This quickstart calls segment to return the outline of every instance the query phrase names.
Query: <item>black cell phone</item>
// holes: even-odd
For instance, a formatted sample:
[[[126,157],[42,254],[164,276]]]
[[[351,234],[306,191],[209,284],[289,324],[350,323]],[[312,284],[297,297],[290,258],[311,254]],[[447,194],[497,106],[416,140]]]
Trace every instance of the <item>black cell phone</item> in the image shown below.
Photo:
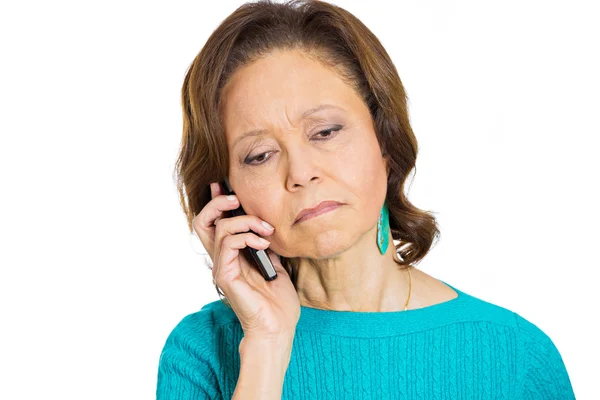
[[[250,256],[247,258],[253,260],[266,281],[274,280],[277,276],[275,269],[267,253],[263,250],[258,250],[248,246],[241,250],[245,250]],[[235,194],[226,176],[221,183],[222,190],[225,195],[230,195]],[[246,215],[246,214],[241,205],[237,209],[226,212],[230,217],[233,216]]]

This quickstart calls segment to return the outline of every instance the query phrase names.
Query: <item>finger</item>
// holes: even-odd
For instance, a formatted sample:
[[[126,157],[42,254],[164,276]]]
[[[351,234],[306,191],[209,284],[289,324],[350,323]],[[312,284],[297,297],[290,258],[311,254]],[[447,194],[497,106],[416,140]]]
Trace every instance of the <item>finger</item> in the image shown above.
[[[212,182],[211,184],[210,182],[211,198],[212,199],[213,199],[219,195],[222,194],[221,191],[221,187],[219,183],[217,182]],[[214,224],[214,223],[217,220],[213,221],[213,226]],[[217,219],[219,218],[218,216]],[[212,224],[211,227],[212,229]]]
[[[217,182],[212,182],[211,184],[210,182],[211,194],[211,198],[214,198],[219,195],[222,194],[222,189],[219,183]]]
[[[263,242],[260,237],[253,233],[248,232],[240,234],[226,236],[221,243],[221,245],[217,251],[218,263],[218,267],[213,269],[213,278],[221,288],[231,281],[241,276],[245,278],[241,273],[241,263],[240,250],[247,247],[251,247],[258,250],[266,250],[270,245],[269,241]],[[234,260],[240,259],[238,263],[239,267],[236,269]]]
[[[194,227],[199,231],[205,231],[212,232],[217,221],[223,216],[223,212],[235,209],[239,206],[237,196],[234,197],[234,200],[230,200],[224,195],[219,195],[211,200],[194,219]]]
[[[192,222],[192,226],[205,249],[207,250],[213,261],[217,259],[212,255],[215,243],[215,223],[223,217],[223,212],[237,208],[239,204],[238,205],[237,196],[233,201],[229,200],[223,195],[219,195],[213,199],[201,210],[199,214],[195,216]]]
[[[221,194],[220,191],[220,185],[217,183],[219,182],[212,182],[209,184],[211,195],[211,200],[215,198],[217,196]],[[199,218],[200,213],[194,217],[193,223],[196,224],[196,218]]]
[[[274,233],[275,229],[270,229],[262,222],[266,222],[257,216],[251,215],[244,215],[231,218],[226,218],[216,221],[215,233],[214,234],[216,245],[226,236],[251,231],[255,234],[262,236],[268,236]]]

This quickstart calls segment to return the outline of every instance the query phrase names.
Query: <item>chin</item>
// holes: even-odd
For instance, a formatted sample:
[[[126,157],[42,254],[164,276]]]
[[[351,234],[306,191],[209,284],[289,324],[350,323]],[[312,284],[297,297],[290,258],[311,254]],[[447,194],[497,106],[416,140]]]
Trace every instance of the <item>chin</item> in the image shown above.
[[[319,234],[313,239],[312,247],[312,253],[309,258],[318,259],[327,259],[336,257],[346,251],[352,245],[353,241],[345,234],[339,231],[332,230]]]

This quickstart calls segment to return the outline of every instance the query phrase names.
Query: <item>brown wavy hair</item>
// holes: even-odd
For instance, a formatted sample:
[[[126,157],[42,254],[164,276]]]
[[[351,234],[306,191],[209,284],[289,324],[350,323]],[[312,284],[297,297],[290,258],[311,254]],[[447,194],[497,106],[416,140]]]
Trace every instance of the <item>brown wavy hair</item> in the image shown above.
[[[409,202],[404,192],[406,179],[416,164],[418,145],[409,120],[406,93],[394,64],[378,39],[361,21],[348,11],[327,2],[310,0],[295,0],[278,3],[270,0],[242,4],[216,28],[187,70],[181,91],[183,115],[183,135],[175,170],[180,202],[187,219],[190,232],[193,232],[192,220],[211,199],[210,183],[220,181],[228,175],[229,157],[221,116],[221,90],[235,72],[252,62],[276,50],[299,50],[338,74],[362,99],[370,110],[382,155],[388,158],[390,170],[388,175],[386,200],[389,208],[390,227],[399,259],[398,263],[406,268],[418,263],[428,252],[440,233],[433,213],[416,208]],[[293,259],[281,258],[282,263],[296,286]]]

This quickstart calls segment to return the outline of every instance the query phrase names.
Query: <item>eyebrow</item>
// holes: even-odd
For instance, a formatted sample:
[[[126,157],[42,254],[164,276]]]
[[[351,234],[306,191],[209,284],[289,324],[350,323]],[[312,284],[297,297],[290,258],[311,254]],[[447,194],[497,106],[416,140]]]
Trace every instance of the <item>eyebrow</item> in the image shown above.
[[[318,106],[304,111],[300,116],[301,120],[305,119],[312,114],[325,109],[338,109],[344,111],[346,110],[341,107],[330,104],[322,104]],[[257,129],[246,132],[237,138],[235,140],[232,146],[235,147],[237,143],[244,139],[248,137],[259,136],[267,132],[267,129]]]

